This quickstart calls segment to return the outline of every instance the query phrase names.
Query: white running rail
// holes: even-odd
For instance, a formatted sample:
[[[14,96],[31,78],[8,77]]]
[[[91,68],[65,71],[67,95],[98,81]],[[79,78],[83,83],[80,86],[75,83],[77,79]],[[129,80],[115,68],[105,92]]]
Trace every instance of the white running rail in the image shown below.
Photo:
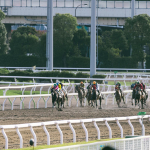
[[[141,123],[142,116],[130,116],[126,117],[122,117],[106,118],[95,118],[89,119],[71,120],[51,121],[46,122],[32,123],[23,124],[7,125],[1,125],[0,128],[5,139],[5,149],[8,149],[8,138],[6,134],[5,129],[16,129],[16,131],[19,137],[20,141],[20,148],[23,148],[23,139],[21,134],[19,130],[21,128],[25,128],[30,127],[30,130],[33,136],[34,140],[34,146],[38,145],[37,144],[37,137],[35,132],[34,131],[33,127],[36,127],[43,126],[43,129],[47,136],[47,145],[50,145],[50,136],[48,131],[47,130],[46,126],[49,125],[56,125],[58,132],[59,130],[60,136],[60,144],[63,144],[63,133],[59,125],[64,124],[68,124],[70,128],[73,133],[73,142],[76,142],[76,134],[75,130],[72,125],[73,124],[81,124],[85,133],[85,139],[87,143],[88,141],[88,131],[84,123],[93,123],[97,131],[97,136],[99,140],[100,138],[100,130],[97,125],[97,122],[105,122],[106,125],[108,129],[109,133],[109,137],[111,140],[112,136],[112,132],[111,127],[110,127],[108,122],[111,121],[115,121],[120,129],[120,137],[123,138],[123,129],[119,121],[123,121],[125,120],[129,123],[129,127],[130,125],[132,131],[132,135],[134,135],[134,128],[130,120],[135,120],[135,119],[139,120],[140,125],[144,132],[142,133],[144,137],[145,135],[145,127]],[[150,121],[150,115],[146,115],[142,118],[149,118]]]
[[[34,108],[35,108],[35,102],[33,98],[36,97],[38,97],[39,98],[37,102],[37,106],[36,108],[39,108],[39,104],[40,100],[44,97],[48,97],[46,98],[48,99],[44,100],[45,106],[46,109],[47,107],[47,105],[49,98],[50,100],[51,94],[39,94],[35,95],[20,95],[4,96],[0,96],[0,99],[5,99],[2,105],[2,109],[4,112],[5,108],[5,104],[8,99],[11,105],[11,110],[13,110],[13,107],[16,100],[16,98],[21,98],[20,105],[20,109],[23,109],[23,107],[22,107],[24,103],[25,98],[31,98],[29,102],[29,109],[31,108],[30,105],[31,107],[31,102],[33,102],[34,104]],[[109,96],[112,96],[113,97],[112,102],[113,106],[115,102],[115,94],[114,96],[115,91],[107,91],[105,92],[101,92],[102,95],[104,95],[105,103],[105,105],[107,105]],[[68,96],[71,96],[69,100],[69,107],[71,107],[71,102],[73,97],[74,97],[76,98],[77,102],[76,106],[78,107],[79,103],[79,99],[75,97],[77,96],[78,96],[78,93],[68,93]],[[123,93],[128,93],[125,98],[126,98],[126,103],[127,105],[127,100],[132,92],[132,90],[124,90]],[[85,102],[84,106],[86,106],[86,99],[85,97],[84,104]],[[149,94],[150,90],[150,89],[146,89],[146,90]],[[12,100],[11,102],[10,98],[14,98],[13,102]],[[105,96],[106,94],[107,96],[107,97]]]
[[[134,69],[130,68],[96,68],[97,71],[128,71],[126,72],[131,71],[150,71],[150,69],[140,69],[132,68]],[[90,68],[71,68],[59,67],[55,67],[52,69],[57,70],[78,70],[76,71],[81,70],[90,70]],[[23,70],[33,69],[33,67],[0,67],[0,68],[13,69],[25,69]],[[48,69],[45,67],[36,67],[36,69],[43,70]]]

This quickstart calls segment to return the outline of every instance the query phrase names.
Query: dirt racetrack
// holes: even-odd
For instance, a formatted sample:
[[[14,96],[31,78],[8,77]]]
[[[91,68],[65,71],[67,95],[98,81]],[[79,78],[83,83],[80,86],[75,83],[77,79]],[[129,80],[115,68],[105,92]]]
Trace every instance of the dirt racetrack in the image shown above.
[[[105,106],[105,102],[103,101],[103,110],[92,108],[87,106],[83,107],[76,107],[76,101],[77,100],[73,99],[74,104],[70,107],[66,106],[62,111],[58,111],[55,109],[52,110],[50,102],[50,99],[48,105],[49,108],[45,108],[33,109],[28,109],[28,103],[30,99],[26,99],[25,104],[25,109],[19,111],[19,104],[20,100],[18,98],[15,103],[14,110],[10,110],[10,106],[8,101],[5,106],[5,111],[0,111],[0,125],[17,124],[40,122],[59,120],[75,119],[96,118],[116,117],[127,116],[135,116],[140,111],[144,111],[150,114],[150,109],[145,109],[141,110],[133,106],[128,102],[127,108],[121,107],[123,108],[118,108],[116,104],[112,106],[112,99],[109,97],[108,106]],[[11,129],[9,130],[5,130],[8,137],[9,148],[19,148],[19,139],[15,129]],[[55,125],[48,125],[47,128],[50,134],[50,140],[51,144],[56,144],[60,143],[60,135]],[[37,145],[43,145],[47,143],[46,135],[42,127],[33,127],[37,137]],[[72,131],[70,130],[69,125],[65,124],[66,125],[59,125],[62,130],[64,138],[64,143],[71,142],[73,141]],[[29,128],[21,128],[20,131],[22,135],[23,139],[24,147],[29,146],[29,139],[33,138]],[[85,133],[81,125],[82,124],[73,124],[76,134],[77,141],[85,141]],[[89,136],[89,141],[97,139],[97,132],[93,124],[94,123],[84,123],[87,128]],[[100,129],[100,134],[102,139],[109,138],[109,133],[107,128],[104,122],[97,122]],[[110,121],[109,124],[112,129],[112,134],[113,138],[120,138],[120,130],[116,123],[117,122]],[[131,135],[131,129],[127,122],[128,121],[120,121],[121,125],[122,125],[123,129],[124,136]],[[141,131],[142,129],[140,124],[138,120],[131,120],[134,127],[135,135],[141,135]],[[144,119],[144,122],[146,135],[150,135],[150,123],[148,119]],[[0,149],[3,149],[5,145],[5,140],[0,129]],[[42,100],[40,103],[40,107],[44,107]],[[37,103],[38,98],[34,99]],[[1,103],[2,105],[2,100]]]

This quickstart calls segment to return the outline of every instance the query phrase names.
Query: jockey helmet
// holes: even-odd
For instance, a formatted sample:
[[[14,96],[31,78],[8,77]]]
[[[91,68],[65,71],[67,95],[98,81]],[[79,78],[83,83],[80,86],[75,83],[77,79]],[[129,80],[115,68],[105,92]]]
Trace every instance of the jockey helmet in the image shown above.
[[[140,82],[137,82],[137,84],[140,84]]]
[[[56,86],[56,84],[53,85]]]
[[[93,84],[96,84],[96,81],[93,81]]]
[[[120,84],[120,82],[117,82],[117,84]]]
[[[58,87],[59,83],[59,82],[57,82],[56,84]]]
[[[83,81],[81,81],[80,84],[83,84]]]

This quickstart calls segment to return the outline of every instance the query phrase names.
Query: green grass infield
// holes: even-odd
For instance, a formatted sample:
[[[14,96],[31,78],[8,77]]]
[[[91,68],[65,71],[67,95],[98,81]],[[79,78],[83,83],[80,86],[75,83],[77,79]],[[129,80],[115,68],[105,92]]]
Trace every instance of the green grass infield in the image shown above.
[[[85,144],[98,142],[105,141],[116,140],[121,138],[113,138],[111,139],[105,139],[97,140],[86,142],[85,141],[83,142],[69,143],[60,144],[56,145],[46,145],[34,147],[34,150],[44,149],[49,148],[54,148],[67,146],[76,145]],[[8,149],[11,150],[33,150],[33,147],[26,147],[28,148],[16,149]]]

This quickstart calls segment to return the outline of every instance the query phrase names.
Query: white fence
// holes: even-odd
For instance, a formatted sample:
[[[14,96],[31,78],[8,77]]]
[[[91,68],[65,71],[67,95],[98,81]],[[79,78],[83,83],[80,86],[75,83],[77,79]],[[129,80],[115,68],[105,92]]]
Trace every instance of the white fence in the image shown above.
[[[29,102],[29,110],[31,107],[31,102],[33,102],[34,106],[34,108],[39,108],[39,103],[43,98],[45,108],[47,108],[47,105],[49,100],[51,96],[51,94],[46,94],[41,94],[43,87],[44,86],[50,86],[48,89],[48,93],[52,84],[46,84],[42,85],[36,85],[22,86],[14,87],[16,86],[8,87],[0,87],[0,89],[5,89],[4,94],[4,96],[0,96],[0,99],[4,99],[2,106],[2,109],[4,112],[5,108],[6,101],[8,101],[8,99],[11,106],[11,110],[15,109],[13,108],[14,104],[17,98],[19,98],[21,99],[20,104],[20,109],[23,109],[25,98],[31,98]],[[103,86],[100,91],[102,92],[100,93],[104,95],[105,105],[109,104],[108,103],[108,98],[111,97],[112,97],[112,103],[114,106],[115,102],[115,96],[114,93],[116,92],[111,89],[114,88],[114,84],[112,87],[112,85],[108,86],[104,85]],[[27,87],[31,87],[30,95],[19,95],[7,96],[5,95],[8,89],[21,88],[23,94],[25,90]],[[74,97],[76,98],[77,102],[76,104],[77,108],[79,104],[79,99],[75,97],[78,95],[78,93],[68,93],[68,96],[71,96],[69,100],[68,102],[67,100],[67,106],[68,104],[70,108],[71,106],[72,98]],[[123,90],[123,93],[126,93],[125,97],[125,101],[127,105],[128,99],[131,95],[132,94],[132,90],[128,90],[128,87],[124,86],[124,88],[122,85],[122,89],[125,89],[127,90]],[[40,87],[40,94],[34,95],[32,95],[32,91],[35,90],[36,87]],[[38,97],[39,98],[37,102],[37,104],[35,104],[34,97]],[[75,87],[73,83],[72,86],[70,90],[69,91],[73,90],[74,91],[75,91]],[[87,103],[86,98],[85,97],[84,104],[85,107]],[[150,97],[150,89],[146,89],[149,95]],[[47,97],[46,100],[42,97]],[[11,97],[13,100],[12,102],[10,99]],[[67,83],[66,83],[66,85],[71,85]],[[108,87],[107,88],[107,89],[104,88]],[[1,107],[1,103],[0,105]]]
[[[19,130],[21,128],[25,128],[30,127],[30,130],[34,138],[34,146],[38,145],[37,144],[37,138],[36,134],[33,129],[33,127],[37,127],[42,126],[45,133],[47,137],[47,145],[50,145],[50,135],[46,127],[48,125],[56,125],[57,129],[60,134],[60,144],[63,144],[63,133],[59,125],[62,124],[69,124],[69,126],[73,134],[73,142],[76,142],[76,134],[75,130],[72,125],[73,124],[81,124],[85,133],[85,139],[87,143],[88,141],[88,131],[84,123],[93,123],[95,128],[96,128],[97,134],[97,139],[100,139],[100,130],[98,126],[97,127],[97,122],[105,122],[106,127],[107,126],[109,133],[109,137],[111,140],[112,136],[112,132],[111,127],[110,127],[108,122],[111,121],[116,121],[116,123],[118,126],[120,130],[121,136],[122,139],[123,137],[123,129],[120,123],[118,122],[121,121],[126,120],[131,128],[132,132],[132,135],[134,135],[134,128],[130,120],[133,120],[138,119],[142,129],[142,135],[145,136],[145,127],[143,123],[142,125],[142,117],[140,116],[130,116],[128,117],[124,117],[106,118],[96,118],[90,119],[72,120],[68,120],[54,121],[44,122],[34,123],[22,124],[8,125],[4,125],[0,126],[0,128],[5,139],[5,149],[8,149],[8,138],[6,134],[5,129],[16,129],[17,134],[18,134],[20,141],[20,148],[23,148],[23,139],[21,134]],[[144,118],[149,118],[150,121],[150,115],[145,115]]]
[[[141,137],[131,138],[125,139],[121,139],[109,141],[98,142],[87,144],[76,145],[72,146],[68,146],[56,148],[52,148],[42,149],[43,150],[71,150],[69,149],[78,150],[101,150],[106,146],[110,146],[116,149],[117,150],[150,150],[150,136],[145,136]]]
[[[143,76],[143,79],[142,76],[134,77],[135,76],[128,78],[127,79],[125,75],[124,78],[118,78],[115,76],[114,78],[110,78],[110,76],[105,78],[73,78],[65,77],[67,78],[63,77],[37,77],[21,76],[0,76],[0,78],[13,78],[15,82],[18,80],[15,80],[21,78],[28,79],[32,79],[33,81],[34,83],[35,81],[36,80],[43,79],[41,80],[49,79],[53,84],[53,80],[68,80],[69,84],[71,80],[75,81],[73,80],[86,81],[86,82],[89,81],[98,80],[103,82],[105,85],[105,81],[123,81],[125,84],[126,86],[126,81],[130,81],[133,82],[138,80],[144,82],[149,83],[149,78],[148,78],[149,76],[148,75],[146,76],[147,75]]]
[[[132,68],[134,69],[130,68],[96,68],[97,71],[128,71],[126,72],[131,71],[140,71],[145,72],[146,71],[150,71],[150,69],[140,69]],[[90,68],[72,68],[58,67],[53,67],[54,70],[78,70],[76,71],[81,70],[90,70]],[[22,69],[26,70],[29,69],[33,69],[33,67],[0,67],[0,68],[13,69]],[[48,68],[44,67],[36,67],[36,69],[42,70],[46,70]]]

